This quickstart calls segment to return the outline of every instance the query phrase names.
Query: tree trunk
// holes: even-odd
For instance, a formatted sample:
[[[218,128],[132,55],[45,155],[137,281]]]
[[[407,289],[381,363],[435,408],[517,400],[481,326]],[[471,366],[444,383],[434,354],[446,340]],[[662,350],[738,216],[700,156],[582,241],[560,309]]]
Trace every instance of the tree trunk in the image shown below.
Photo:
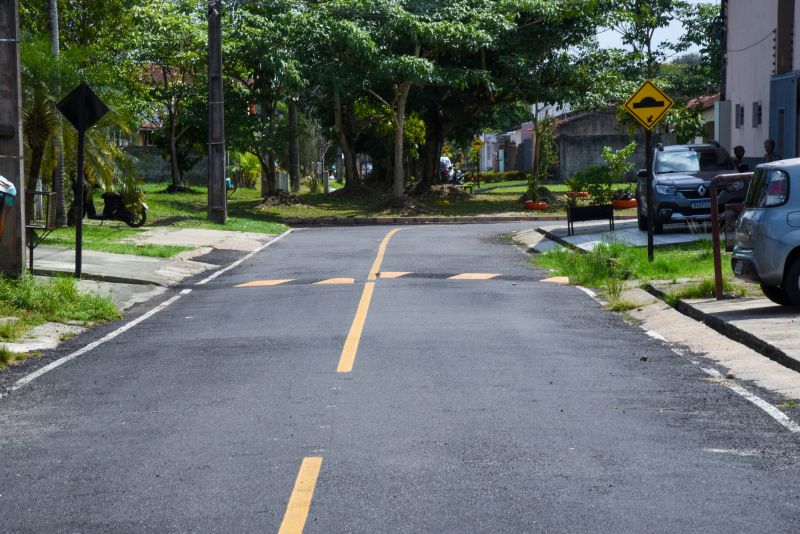
[[[268,157],[263,154],[255,154],[258,159],[261,167],[261,194],[262,198],[267,198],[270,196],[269,189],[269,175],[268,171],[269,165]]]
[[[298,104],[294,101],[290,101],[288,108],[288,115],[291,132],[291,137],[289,145],[289,161],[290,183],[291,191],[296,194],[300,189],[300,152],[297,111],[298,113]]]
[[[56,226],[61,227],[67,226],[67,216],[65,204],[64,175],[65,171],[63,149],[63,122],[60,113],[56,113],[56,126],[53,141],[54,152],[56,163],[53,173],[52,182],[52,186],[55,197],[56,204],[55,208],[56,222]],[[54,57],[58,58],[60,55],[60,33],[58,9],[58,0],[50,0],[50,18],[51,50]]]
[[[279,189],[277,182],[275,160],[275,156],[273,152],[267,152],[266,156],[267,166],[267,196],[269,197],[274,196],[278,193]]]
[[[341,150],[344,158],[345,166],[345,186],[352,185],[355,183],[356,179],[354,160],[354,156],[348,138],[344,123],[341,96],[339,89],[334,89],[335,121],[335,126]]]
[[[404,169],[404,130],[406,106],[411,86],[411,82],[403,82],[397,86],[396,93],[395,126],[394,174],[392,192],[393,199],[397,201],[402,199],[404,195],[405,176]]]
[[[177,118],[175,113],[170,107],[168,121],[168,145],[170,161],[172,186],[172,190],[176,191],[180,191],[183,186],[182,179],[178,162],[177,137]]]

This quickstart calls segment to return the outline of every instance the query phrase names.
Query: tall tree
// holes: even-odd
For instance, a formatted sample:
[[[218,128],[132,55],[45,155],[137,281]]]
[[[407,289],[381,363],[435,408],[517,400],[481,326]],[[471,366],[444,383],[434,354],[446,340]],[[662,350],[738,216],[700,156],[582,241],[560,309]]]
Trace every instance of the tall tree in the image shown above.
[[[262,168],[262,196],[268,197],[278,193],[275,171],[278,157],[287,150],[292,134],[286,114],[286,101],[297,96],[305,84],[297,44],[299,30],[300,14],[293,2],[278,0],[269,4],[240,4],[229,10],[224,40],[228,89],[226,100],[226,126],[229,144],[234,148],[257,156]]]
[[[203,12],[198,10],[198,3],[193,0],[148,0],[144,4],[135,8],[133,12],[134,28],[131,45],[131,56],[134,67],[133,76],[138,76],[145,83],[151,100],[161,107],[153,118],[160,125],[170,164],[171,182],[170,191],[181,191],[185,189],[184,171],[180,164],[179,144],[192,126],[181,121],[188,101],[199,98],[206,92],[202,81],[205,75],[205,41],[208,35],[203,31],[202,18]]]

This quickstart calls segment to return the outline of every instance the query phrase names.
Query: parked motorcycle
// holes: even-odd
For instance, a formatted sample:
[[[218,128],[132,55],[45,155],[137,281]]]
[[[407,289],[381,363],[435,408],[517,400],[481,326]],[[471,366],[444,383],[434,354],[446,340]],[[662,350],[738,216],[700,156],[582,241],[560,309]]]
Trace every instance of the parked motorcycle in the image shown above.
[[[141,227],[146,221],[146,215],[149,208],[144,202],[140,202],[131,209],[125,204],[121,195],[114,192],[107,192],[100,196],[104,202],[103,210],[102,214],[98,214],[91,194],[88,194],[84,204],[84,215],[93,220],[116,220],[121,221],[130,226],[136,228]]]

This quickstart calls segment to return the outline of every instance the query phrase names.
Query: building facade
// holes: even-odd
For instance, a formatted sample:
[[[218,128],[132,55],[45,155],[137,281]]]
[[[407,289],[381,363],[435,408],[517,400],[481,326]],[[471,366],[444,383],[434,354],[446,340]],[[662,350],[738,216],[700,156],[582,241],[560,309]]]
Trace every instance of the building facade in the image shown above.
[[[722,97],[715,110],[715,138],[727,149],[740,145],[745,148],[747,160],[752,163],[763,161],[765,139],[773,139],[776,144],[775,152],[784,158],[800,157],[800,137],[798,115],[798,79],[800,75],[800,39],[795,39],[795,28],[800,26],[800,0],[723,0],[721,8],[725,31],[726,52],[724,82]]]

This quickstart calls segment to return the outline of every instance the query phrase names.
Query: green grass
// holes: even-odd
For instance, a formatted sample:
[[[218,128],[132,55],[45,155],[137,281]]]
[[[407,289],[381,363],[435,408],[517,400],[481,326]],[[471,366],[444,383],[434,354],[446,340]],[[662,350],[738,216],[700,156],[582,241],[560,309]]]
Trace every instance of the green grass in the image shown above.
[[[165,193],[167,184],[160,184],[144,184],[145,200],[149,208],[147,226],[166,226],[182,228],[205,228],[275,234],[285,231],[287,226],[281,224],[279,218],[260,212],[257,208],[261,201],[259,192],[254,189],[238,189],[228,200],[228,222],[223,226],[207,220],[207,188],[203,186],[192,186],[193,193]]]
[[[73,278],[69,277],[58,277],[42,281],[27,275],[17,279],[0,277],[0,316],[17,317],[19,321],[12,327],[3,327],[4,340],[9,341],[16,339],[31,328],[46,322],[60,322],[77,321],[85,323],[104,322],[120,318],[121,314],[110,298],[87,292],[79,292]]]
[[[576,253],[566,249],[557,249],[534,258],[535,265],[554,271],[557,275],[568,276],[573,283],[594,287],[604,287],[609,276],[624,279],[636,279],[644,281],[683,278],[703,278],[713,276],[713,258],[710,240],[706,240],[666,247],[660,247],[655,250],[655,259],[653,263],[648,262],[646,249],[619,243],[604,243],[591,252],[584,254]],[[729,260],[729,254],[723,252],[723,265]]]
[[[133,238],[144,230],[131,228],[119,222],[105,222],[101,225],[95,221],[84,221],[83,230],[83,247],[88,250],[154,257],[169,258],[183,251],[192,250],[190,247],[144,244],[138,244],[121,241],[124,239]],[[75,228],[62,228],[55,231],[46,238],[43,244],[48,246],[75,248]]]
[[[673,307],[677,304],[679,300],[711,298],[715,296],[715,282],[713,278],[709,278],[701,281],[684,286],[676,290],[667,292],[664,300]],[[727,293],[738,293],[740,297],[744,295],[744,290],[740,287],[733,285],[728,279],[723,279],[723,291]]]

